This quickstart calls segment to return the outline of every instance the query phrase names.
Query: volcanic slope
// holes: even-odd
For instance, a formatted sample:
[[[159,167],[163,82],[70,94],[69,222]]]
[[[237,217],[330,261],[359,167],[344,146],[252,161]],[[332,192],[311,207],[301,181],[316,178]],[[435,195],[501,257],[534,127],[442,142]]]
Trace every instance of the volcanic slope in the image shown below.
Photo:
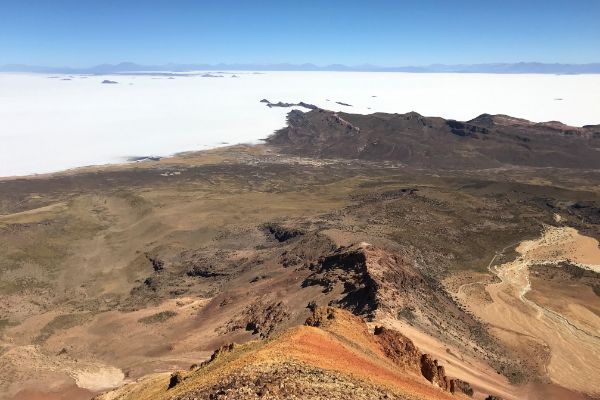
[[[291,328],[270,340],[250,342],[244,345],[233,345],[223,346],[214,353],[210,360],[188,371],[155,375],[100,396],[97,400],[224,399],[279,399],[300,398],[323,399],[450,399],[472,394],[468,383],[448,378],[442,366],[416,349],[410,340],[397,332],[377,327],[374,334],[369,332],[365,323],[359,318],[344,310],[327,307],[315,307],[304,325]]]

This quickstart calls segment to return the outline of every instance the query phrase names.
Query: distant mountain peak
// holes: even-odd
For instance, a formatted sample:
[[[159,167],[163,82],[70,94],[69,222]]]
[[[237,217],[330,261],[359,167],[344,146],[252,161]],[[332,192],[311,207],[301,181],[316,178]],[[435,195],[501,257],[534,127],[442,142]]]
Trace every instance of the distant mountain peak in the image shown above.
[[[115,64],[102,64],[85,68],[34,66],[21,64],[7,64],[0,67],[0,72],[67,73],[103,74],[142,71],[162,71],[185,72],[194,70],[203,71],[215,70],[250,71],[345,71],[368,72],[411,72],[434,73],[484,73],[507,74],[600,74],[600,63],[576,64],[542,63],[538,62],[497,63],[475,64],[433,64],[425,66],[408,66],[388,67],[365,64],[350,66],[342,64],[332,64],[321,66],[310,63],[297,64],[287,63],[260,64],[244,63],[225,63],[209,64],[193,63],[185,64],[171,63],[156,65],[144,65],[128,61]]]

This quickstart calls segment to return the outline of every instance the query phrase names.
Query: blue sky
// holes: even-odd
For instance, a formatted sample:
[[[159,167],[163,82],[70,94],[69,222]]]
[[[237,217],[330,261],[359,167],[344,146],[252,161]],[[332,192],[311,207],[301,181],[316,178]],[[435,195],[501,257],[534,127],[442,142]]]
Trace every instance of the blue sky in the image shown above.
[[[35,65],[79,67],[127,61],[145,64],[180,63],[314,63],[319,65],[337,63],[352,65],[367,63],[383,66],[533,61],[571,63],[600,62],[600,0],[522,0],[372,1],[319,1],[253,0],[199,1],[177,0],[166,1],[100,0],[0,0],[0,64],[19,63]]]

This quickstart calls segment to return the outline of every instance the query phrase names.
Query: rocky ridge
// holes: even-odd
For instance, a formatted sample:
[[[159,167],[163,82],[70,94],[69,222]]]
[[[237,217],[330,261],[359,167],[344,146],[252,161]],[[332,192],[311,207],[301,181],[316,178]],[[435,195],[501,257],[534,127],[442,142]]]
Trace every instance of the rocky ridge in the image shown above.
[[[188,371],[177,371],[167,376],[162,374],[99,396],[97,400],[120,399],[174,399],[181,400],[204,399],[234,399],[238,398],[263,399],[313,398],[318,399],[450,399],[452,394],[470,396],[472,392],[468,383],[446,376],[443,367],[426,354],[422,354],[409,339],[396,331],[379,327],[372,334],[361,319],[343,310],[330,307],[314,307],[304,327],[291,328],[270,340],[238,345],[231,344],[218,348],[208,361]],[[374,368],[379,373],[373,374]]]
[[[586,169],[591,168],[600,168],[600,158],[597,153],[600,148],[600,126],[571,127],[555,121],[538,123],[502,115],[483,114],[467,122],[433,117],[426,117],[414,112],[403,114],[376,113],[369,115],[350,114],[315,108],[308,112],[293,110],[288,114],[288,125],[267,139],[268,143],[286,153],[311,157],[394,161],[413,167],[456,169],[493,168],[509,165]]]

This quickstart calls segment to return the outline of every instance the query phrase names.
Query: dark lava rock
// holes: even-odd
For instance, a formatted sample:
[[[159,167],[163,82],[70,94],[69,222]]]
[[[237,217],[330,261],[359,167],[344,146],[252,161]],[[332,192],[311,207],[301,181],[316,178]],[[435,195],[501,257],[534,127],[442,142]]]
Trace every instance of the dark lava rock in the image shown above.
[[[468,396],[472,397],[474,393],[474,391],[470,384],[468,382],[458,379],[452,379],[450,382],[450,392],[454,394],[455,393],[462,393]]]
[[[268,223],[263,225],[263,229],[267,234],[271,236],[279,242],[284,242],[296,237],[305,234],[301,230],[291,228],[287,228],[275,223]]]
[[[152,257],[148,257],[149,262],[150,261],[155,272],[159,272],[163,270],[164,268],[164,261],[157,258]]]
[[[175,372],[171,374],[169,382],[168,389],[172,389],[173,388],[182,382],[183,380],[182,374],[179,372]]]

